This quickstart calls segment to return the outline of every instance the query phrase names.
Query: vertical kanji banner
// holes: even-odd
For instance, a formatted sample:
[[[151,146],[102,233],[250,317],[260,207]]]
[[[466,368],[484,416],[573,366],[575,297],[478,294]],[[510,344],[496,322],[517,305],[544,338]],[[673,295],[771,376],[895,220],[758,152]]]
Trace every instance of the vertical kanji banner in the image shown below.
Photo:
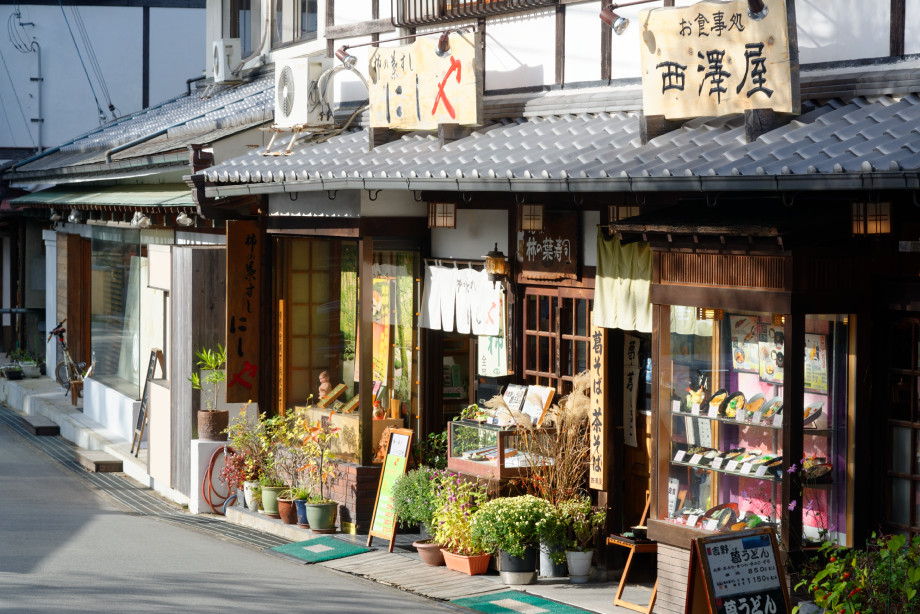
[[[632,335],[624,334],[624,366],[623,413],[624,443],[632,447],[637,447],[636,417],[640,371],[639,362],[639,350],[640,340]]]
[[[590,454],[589,487],[594,489],[605,490],[607,477],[607,458],[606,413],[608,384],[606,378],[606,351],[608,334],[607,330],[596,326],[592,323],[591,335],[590,368],[592,379],[591,385],[590,430]]]
[[[798,113],[800,108],[796,32],[790,30],[785,0],[769,0],[765,16],[756,19],[749,14],[747,0],[734,0],[730,2],[703,1],[690,6],[651,9],[640,13],[640,50],[642,61],[643,110],[645,115],[679,119],[740,113],[747,109],[771,109],[778,113]]]
[[[262,236],[258,224],[252,221],[227,221],[227,319],[227,403],[243,403],[258,399],[259,389],[259,340]]]

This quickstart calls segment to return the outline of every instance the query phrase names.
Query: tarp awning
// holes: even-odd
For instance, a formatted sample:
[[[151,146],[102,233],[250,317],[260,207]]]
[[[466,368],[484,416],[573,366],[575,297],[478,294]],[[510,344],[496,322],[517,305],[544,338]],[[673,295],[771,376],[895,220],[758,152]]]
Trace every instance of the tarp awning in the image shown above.
[[[77,208],[106,207],[122,207],[131,208],[154,207],[174,208],[185,207],[195,207],[190,190],[186,184],[161,184],[157,185],[120,185],[92,188],[58,187],[42,190],[10,200],[12,206],[20,208],[33,205],[54,206],[63,206]]]

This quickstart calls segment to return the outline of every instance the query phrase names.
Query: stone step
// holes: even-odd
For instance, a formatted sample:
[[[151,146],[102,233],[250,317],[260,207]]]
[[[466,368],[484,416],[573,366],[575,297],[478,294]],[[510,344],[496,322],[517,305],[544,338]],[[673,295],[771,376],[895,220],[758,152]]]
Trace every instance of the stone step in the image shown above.
[[[78,462],[89,471],[102,473],[105,472],[123,472],[123,461],[105,452],[96,450],[90,451],[80,450],[76,453]]]
[[[60,428],[58,424],[46,417],[41,415],[23,415],[22,420],[23,424],[28,431],[33,435],[38,436],[56,436],[60,434]]]

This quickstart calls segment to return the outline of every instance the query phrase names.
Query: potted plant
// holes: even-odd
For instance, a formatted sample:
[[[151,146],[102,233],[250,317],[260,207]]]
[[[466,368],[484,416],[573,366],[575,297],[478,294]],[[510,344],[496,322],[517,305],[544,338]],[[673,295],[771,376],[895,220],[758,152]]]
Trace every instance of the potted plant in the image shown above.
[[[14,362],[21,370],[24,377],[31,378],[36,378],[41,375],[39,363],[37,359],[30,353],[17,347],[16,349],[8,353],[8,358]]]
[[[262,500],[262,511],[267,515],[274,518],[280,518],[278,506],[278,497],[287,487],[280,472],[280,467],[277,462],[277,432],[281,427],[283,418],[278,416],[267,418],[260,418],[261,427],[258,432],[259,446],[264,452],[259,480]]]
[[[194,389],[201,391],[205,407],[198,412],[198,435],[200,439],[210,441],[226,441],[225,431],[229,422],[229,410],[218,410],[218,397],[221,386],[226,380],[226,350],[218,342],[217,349],[203,348],[196,352],[198,373],[193,373],[189,379]]]
[[[337,503],[327,497],[330,482],[334,479],[337,467],[337,460],[332,448],[342,428],[333,426],[330,420],[310,421],[302,417],[302,423],[304,435],[303,446],[306,461],[304,466],[314,487],[313,497],[305,504],[309,526],[313,532],[333,532],[336,519]]]
[[[401,526],[417,524],[431,536],[434,514],[437,508],[437,482],[446,473],[423,465],[400,476],[394,481],[391,495],[394,502],[394,512]],[[413,543],[423,562],[431,566],[445,565],[440,543],[430,538],[417,541]]]
[[[433,516],[434,540],[441,544],[446,566],[451,569],[472,575],[482,574],[487,571],[491,555],[472,535],[472,517],[487,497],[487,486],[477,480],[465,480],[455,473],[448,473],[438,480],[438,490],[437,494],[438,506]]]
[[[257,511],[261,502],[261,493],[260,478],[265,474],[265,467],[271,462],[271,451],[267,444],[267,438],[263,437],[265,426],[263,416],[257,412],[252,416],[248,413],[249,403],[241,409],[238,416],[231,421],[225,432],[228,437],[232,450],[230,454],[225,455],[225,467],[232,466],[227,470],[227,483],[243,489],[245,506],[252,511]],[[238,482],[242,479],[242,484],[233,484],[231,480]],[[220,476],[224,480],[224,469]]]
[[[303,419],[297,412],[291,411],[273,422],[273,436],[272,448],[273,466],[277,475],[281,478],[287,488],[278,496],[279,513],[284,524],[297,524],[297,514],[294,491],[300,487],[302,472],[308,461],[308,446],[304,445]]]
[[[305,506],[310,497],[310,490],[303,486],[292,489],[292,495],[297,517],[297,524],[302,527],[308,527],[309,523]]]
[[[566,553],[570,582],[575,583],[584,583],[588,581],[593,553],[594,541],[599,530],[604,524],[606,520],[606,510],[592,507],[590,496],[582,495],[562,501],[558,506],[559,511],[567,528],[568,543]]]
[[[474,539],[484,547],[499,552],[499,568],[501,577],[505,584],[530,584],[536,580],[537,549],[545,531],[544,526],[553,510],[552,505],[545,500],[531,495],[499,498],[488,501],[472,516],[472,534]]]

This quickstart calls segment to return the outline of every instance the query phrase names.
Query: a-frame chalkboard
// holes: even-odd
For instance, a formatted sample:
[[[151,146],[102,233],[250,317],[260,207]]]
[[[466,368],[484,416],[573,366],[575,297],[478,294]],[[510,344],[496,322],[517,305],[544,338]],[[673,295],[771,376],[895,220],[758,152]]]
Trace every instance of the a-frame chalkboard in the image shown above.
[[[388,552],[393,552],[396,525],[397,519],[395,514],[392,493],[393,482],[405,473],[414,433],[411,429],[392,429],[389,434],[386,448],[387,452],[381,472],[371,525],[368,535],[367,546],[371,546],[372,540],[376,537],[389,540]]]
[[[165,376],[165,369],[163,353],[160,349],[154,348],[151,351],[146,378],[136,425],[130,451],[137,457],[139,453],[144,432],[147,422],[147,408],[149,397],[149,389],[150,383],[154,377],[156,366],[159,363],[161,371]]]

